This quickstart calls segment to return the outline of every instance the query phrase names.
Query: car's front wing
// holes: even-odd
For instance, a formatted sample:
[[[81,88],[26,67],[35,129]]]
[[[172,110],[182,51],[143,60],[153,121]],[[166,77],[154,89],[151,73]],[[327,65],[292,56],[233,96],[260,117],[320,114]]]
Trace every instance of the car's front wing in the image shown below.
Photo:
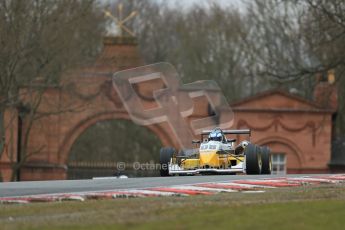
[[[184,169],[180,167],[176,164],[169,164],[169,173],[170,175],[177,174],[191,174],[208,173],[206,172],[215,173],[221,173],[219,174],[225,173],[223,174],[230,173],[244,173],[245,171],[245,167],[244,169],[243,164],[242,162],[237,165],[230,168],[223,169],[213,168],[206,168],[188,169]]]

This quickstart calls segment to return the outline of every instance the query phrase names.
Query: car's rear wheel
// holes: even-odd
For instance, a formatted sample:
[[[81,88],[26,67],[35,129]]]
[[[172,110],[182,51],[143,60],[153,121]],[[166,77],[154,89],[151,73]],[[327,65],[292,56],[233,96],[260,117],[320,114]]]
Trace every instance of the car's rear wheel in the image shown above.
[[[172,157],[175,152],[175,149],[171,147],[163,147],[165,148],[161,148],[160,153],[160,175],[163,176],[169,176],[169,171],[168,166],[170,161]]]
[[[260,155],[259,147],[255,145],[251,144],[248,144],[248,145],[245,149],[246,170],[246,173],[252,175],[257,174],[261,174],[262,166],[261,153]]]
[[[262,166],[262,174],[271,174],[272,169],[272,165],[270,149],[266,146],[262,146],[264,147],[261,147],[262,152],[261,150]]]

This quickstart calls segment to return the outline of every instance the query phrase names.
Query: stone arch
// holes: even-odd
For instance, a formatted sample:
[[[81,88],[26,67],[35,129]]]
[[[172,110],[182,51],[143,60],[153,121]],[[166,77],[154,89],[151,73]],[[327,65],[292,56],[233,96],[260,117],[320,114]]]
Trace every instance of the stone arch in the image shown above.
[[[293,142],[285,138],[281,137],[273,136],[275,137],[267,137],[260,140],[256,142],[258,145],[267,145],[271,147],[273,151],[278,152],[285,152],[287,155],[287,157],[293,160],[293,168],[298,168],[305,164],[305,160],[302,153],[302,152],[297,145]],[[288,168],[289,166],[289,161],[288,163]],[[290,163],[290,168],[291,166],[291,161]]]
[[[62,143],[59,148],[58,154],[59,158],[59,162],[62,164],[67,164],[68,156],[73,145],[79,136],[88,128],[100,121],[113,120],[123,119],[124,120],[131,120],[128,114],[124,112],[108,112],[104,113],[98,114],[83,120],[73,127],[64,138]],[[172,146],[174,145],[173,141],[163,128],[159,125],[152,125],[148,126],[144,126],[155,134],[160,140],[163,146]]]

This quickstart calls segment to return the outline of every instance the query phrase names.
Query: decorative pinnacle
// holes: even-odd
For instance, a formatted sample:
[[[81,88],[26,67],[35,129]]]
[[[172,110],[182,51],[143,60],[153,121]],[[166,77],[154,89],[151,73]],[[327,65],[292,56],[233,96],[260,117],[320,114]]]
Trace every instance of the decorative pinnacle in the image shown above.
[[[110,18],[114,21],[118,28],[120,28],[120,36],[122,37],[124,33],[124,31],[128,33],[130,35],[134,37],[135,35],[133,31],[132,31],[127,27],[123,24],[125,23],[136,16],[139,13],[136,11],[132,11],[128,16],[123,19],[122,20],[123,6],[120,2],[117,7],[117,11],[118,17],[114,16],[110,11],[106,10],[104,10],[105,16]]]

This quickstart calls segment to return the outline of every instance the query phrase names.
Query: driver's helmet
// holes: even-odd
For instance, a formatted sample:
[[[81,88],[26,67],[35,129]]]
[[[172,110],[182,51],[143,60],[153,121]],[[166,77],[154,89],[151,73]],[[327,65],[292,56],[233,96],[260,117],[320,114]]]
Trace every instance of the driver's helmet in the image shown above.
[[[212,131],[209,135],[208,139],[211,141],[222,141],[223,137],[223,135],[220,129],[216,129]]]

